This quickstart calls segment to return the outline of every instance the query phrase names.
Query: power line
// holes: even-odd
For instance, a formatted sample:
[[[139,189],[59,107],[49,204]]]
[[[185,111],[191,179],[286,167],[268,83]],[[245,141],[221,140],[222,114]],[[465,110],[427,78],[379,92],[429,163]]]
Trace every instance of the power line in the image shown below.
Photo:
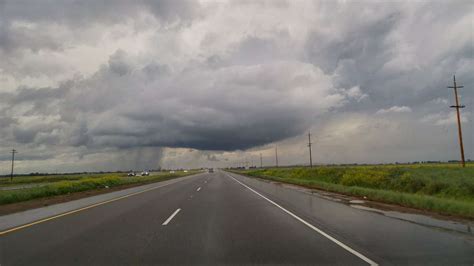
[[[448,88],[452,88],[454,89],[455,99],[456,105],[449,106],[452,108],[456,108],[458,131],[459,142],[460,146],[461,160],[462,167],[465,167],[465,160],[463,143],[462,134],[462,130],[460,114],[460,109],[465,107],[464,105],[460,105],[459,102],[457,90],[458,88],[462,88],[465,86],[457,86],[455,76],[454,74],[453,79],[454,86],[448,86]]]
[[[13,148],[11,152],[12,154],[12,161],[11,170],[11,174],[10,181],[14,180],[13,179],[14,168],[14,164],[15,154],[18,152],[14,149]]]

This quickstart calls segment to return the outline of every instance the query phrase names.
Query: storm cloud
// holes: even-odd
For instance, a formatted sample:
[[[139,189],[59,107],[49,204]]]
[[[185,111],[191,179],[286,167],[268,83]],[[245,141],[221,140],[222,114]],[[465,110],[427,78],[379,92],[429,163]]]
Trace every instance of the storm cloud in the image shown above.
[[[322,162],[372,162],[456,159],[455,120],[451,109],[452,92],[445,87],[451,84],[453,74],[466,88],[461,90],[465,128],[467,157],[472,157],[474,130],[472,120],[474,74],[473,59],[473,1],[428,2],[312,1],[232,1],[225,2],[177,1],[18,1],[0,0],[0,145],[2,172],[7,172],[8,151],[15,147],[23,161],[19,166],[23,171],[45,171],[108,170],[142,168],[155,168],[164,163],[178,167],[195,167],[210,164],[222,167],[264,151],[277,143],[287,164],[305,163],[304,134],[311,129],[321,147],[315,158]]]

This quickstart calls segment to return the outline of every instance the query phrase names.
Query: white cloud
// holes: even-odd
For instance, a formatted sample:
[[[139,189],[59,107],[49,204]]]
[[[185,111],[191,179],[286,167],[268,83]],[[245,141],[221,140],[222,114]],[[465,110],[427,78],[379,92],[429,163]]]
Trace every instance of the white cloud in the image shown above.
[[[455,112],[454,111],[452,112],[444,112],[426,115],[427,116],[422,117],[421,121],[425,123],[428,123],[439,126],[455,125],[457,124],[457,120]],[[469,123],[469,121],[470,113],[463,113],[461,116],[461,122],[464,123]]]
[[[348,97],[348,98],[356,100],[357,102],[361,102],[363,100],[368,98],[369,97],[368,94],[362,92],[362,91],[359,86],[355,86],[345,91],[345,93]]]
[[[380,114],[395,113],[407,113],[412,112],[412,109],[410,107],[406,106],[392,106],[392,107],[385,109],[381,109],[376,112],[376,114]]]

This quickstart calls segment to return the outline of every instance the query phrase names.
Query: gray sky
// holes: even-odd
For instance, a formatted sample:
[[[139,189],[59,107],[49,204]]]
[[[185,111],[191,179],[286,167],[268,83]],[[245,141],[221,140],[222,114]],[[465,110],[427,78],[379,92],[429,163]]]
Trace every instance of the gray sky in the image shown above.
[[[311,130],[315,142],[313,152],[315,163],[382,162],[459,159],[459,153],[454,110],[448,107],[453,104],[453,92],[445,87],[451,85],[453,73],[465,88],[460,90],[461,100],[467,107],[462,110],[466,156],[474,159],[474,68],[473,63],[474,5],[472,1],[269,1],[214,1],[142,0],[136,1],[86,0],[40,1],[0,0],[0,174],[9,173],[10,149],[19,150],[17,168],[19,172],[49,172],[140,169],[166,167],[234,166],[245,160],[258,162],[260,152],[266,165],[274,164],[274,146],[278,144],[280,164],[307,163],[306,133]]]

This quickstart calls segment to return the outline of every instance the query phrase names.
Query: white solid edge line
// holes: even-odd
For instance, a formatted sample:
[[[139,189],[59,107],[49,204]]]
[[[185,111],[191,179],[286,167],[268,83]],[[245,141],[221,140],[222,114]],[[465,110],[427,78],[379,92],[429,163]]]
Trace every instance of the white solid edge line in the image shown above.
[[[232,176],[230,174],[226,173],[228,176],[240,184],[269,202],[282,210],[294,218],[307,226],[322,235],[338,245],[354,255],[358,257],[366,262],[370,265],[374,265],[372,266],[378,265],[377,263],[358,252],[343,243],[331,236],[326,233],[320,229],[314,226],[308,222],[304,220],[290,211],[284,208],[253,189],[238,180]]]
[[[175,216],[176,216],[181,209],[179,208],[161,225],[167,225],[174,217]]]
[[[201,189],[201,187],[197,188],[197,191],[200,191]]]

